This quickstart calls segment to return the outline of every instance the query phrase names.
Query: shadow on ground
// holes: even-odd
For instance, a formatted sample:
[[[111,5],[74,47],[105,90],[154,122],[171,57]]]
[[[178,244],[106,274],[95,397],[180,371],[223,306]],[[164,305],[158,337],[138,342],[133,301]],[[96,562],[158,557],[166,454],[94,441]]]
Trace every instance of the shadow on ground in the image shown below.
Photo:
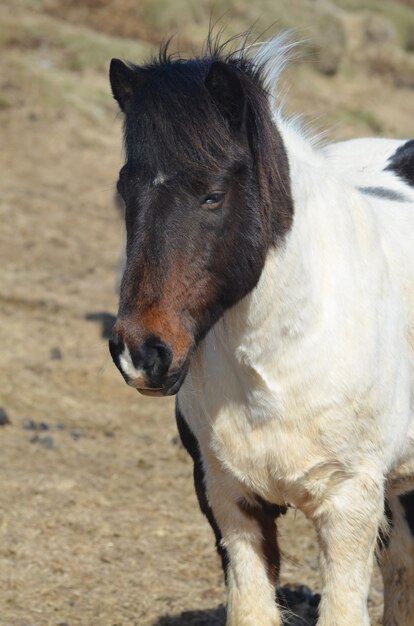
[[[226,616],[226,612],[224,606],[200,611],[186,611],[180,614],[173,616],[164,616],[155,621],[153,626],[225,626]],[[289,612],[289,616],[285,614],[283,622],[284,626],[314,626],[316,623],[316,610],[306,615],[298,615]]]
[[[172,616],[163,616],[156,621],[153,626],[224,626],[226,615],[225,609],[222,605],[216,608],[199,611],[186,611],[178,615]]]
[[[110,313],[104,312],[92,312],[85,315],[85,320],[95,322],[100,325],[101,333],[101,337],[104,339],[109,339],[112,331],[113,326],[116,320],[116,316]]]

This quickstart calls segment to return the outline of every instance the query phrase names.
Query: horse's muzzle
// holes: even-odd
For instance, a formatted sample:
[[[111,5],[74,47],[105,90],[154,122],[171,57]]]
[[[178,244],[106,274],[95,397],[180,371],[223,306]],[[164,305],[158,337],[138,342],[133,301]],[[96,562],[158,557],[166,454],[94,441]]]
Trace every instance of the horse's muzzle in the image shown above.
[[[109,348],[113,361],[128,384],[144,395],[159,397],[173,395],[179,390],[187,372],[187,367],[176,367],[170,372],[173,356],[172,350],[162,341],[154,337],[148,339],[138,347],[127,346],[117,334],[113,334],[109,340]]]

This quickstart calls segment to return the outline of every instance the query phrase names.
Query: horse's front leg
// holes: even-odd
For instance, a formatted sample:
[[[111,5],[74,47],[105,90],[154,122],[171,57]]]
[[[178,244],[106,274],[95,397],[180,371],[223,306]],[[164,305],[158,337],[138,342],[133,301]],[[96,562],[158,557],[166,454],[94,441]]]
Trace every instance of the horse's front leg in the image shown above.
[[[203,455],[199,445],[177,403],[176,410],[177,427],[183,444],[193,459],[194,465],[194,483],[201,510],[206,516],[215,535],[217,549],[221,558],[228,589],[228,597],[227,626],[280,626],[281,621],[275,597],[276,586],[279,572],[280,556],[277,541],[275,519],[283,510],[254,499],[248,502],[239,487],[214,458],[208,458],[208,454]]]
[[[379,529],[383,514],[384,493],[382,480],[360,475],[343,481],[340,485],[336,485],[318,508],[313,511],[312,516],[317,530],[320,547],[320,562],[322,581],[322,596],[319,613],[318,626],[369,626],[370,622],[368,612],[367,602],[373,564],[373,557]]]
[[[281,626],[281,619],[275,596],[275,592],[279,570],[279,552],[277,543],[275,519],[279,513],[279,508],[270,506],[259,500],[246,500],[240,492],[240,488],[216,461],[205,460],[207,498],[221,534],[221,545],[227,555],[226,578],[228,591],[227,626]]]

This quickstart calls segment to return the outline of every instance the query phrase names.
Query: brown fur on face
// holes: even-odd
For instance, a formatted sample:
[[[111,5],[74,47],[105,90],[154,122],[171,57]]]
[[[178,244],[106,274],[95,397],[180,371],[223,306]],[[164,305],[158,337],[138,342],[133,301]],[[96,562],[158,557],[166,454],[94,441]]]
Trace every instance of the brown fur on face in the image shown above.
[[[163,308],[162,305],[155,305],[147,309],[142,315],[138,309],[134,315],[117,321],[114,330],[119,336],[125,344],[131,347],[141,345],[148,337],[156,337],[169,346],[173,353],[174,357],[171,366],[173,368],[180,366],[186,359],[192,345],[192,335],[180,322],[180,318],[167,308]]]
[[[144,264],[143,279],[138,284],[136,278],[138,271],[126,274],[122,287],[120,312],[114,330],[128,346],[138,346],[150,337],[156,337],[170,347],[173,353],[172,369],[179,367],[185,362],[194,344],[194,327],[199,311],[214,294],[214,286],[212,281],[197,279],[198,268],[195,261],[190,272],[180,259],[170,259],[168,271],[165,276],[160,276],[161,271],[157,272],[143,259],[137,259],[136,264],[139,268]],[[122,307],[123,297],[129,305]]]

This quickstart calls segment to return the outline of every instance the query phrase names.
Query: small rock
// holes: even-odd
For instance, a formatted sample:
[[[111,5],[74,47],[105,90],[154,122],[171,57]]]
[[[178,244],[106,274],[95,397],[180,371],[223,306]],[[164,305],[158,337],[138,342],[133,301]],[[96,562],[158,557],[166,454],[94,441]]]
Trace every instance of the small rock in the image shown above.
[[[366,44],[377,44],[384,45],[385,42],[396,44],[398,39],[396,31],[394,27],[389,20],[379,15],[369,14],[362,19],[363,34]]]
[[[414,52],[414,32],[412,32],[408,35],[406,43],[406,48],[407,52]]]
[[[53,449],[55,446],[53,438],[48,436],[40,437],[40,436],[36,434],[30,440],[31,443],[37,443],[43,447],[47,449]]]
[[[37,430],[37,425],[35,421],[29,418],[27,418],[23,420],[23,428],[26,430],[30,430],[34,431]]]
[[[70,435],[72,439],[76,441],[77,440],[81,437],[81,433],[80,430],[76,429],[70,431]]]
[[[9,424],[11,423],[6,412],[3,408],[0,407],[0,426],[4,426]]]
[[[52,437],[46,436],[47,437],[43,437],[39,438],[39,443],[44,447],[48,449],[53,449],[55,444],[54,445],[54,441]]]
[[[50,351],[50,358],[53,360],[61,360],[63,359],[63,355],[59,347],[53,347]]]
[[[38,431],[45,431],[49,430],[49,425],[45,422],[37,422],[31,418],[27,418],[23,420],[23,428],[27,430]]]
[[[173,446],[181,447],[182,445],[181,440],[179,436],[180,435],[174,435],[171,439],[170,441]]]
[[[55,430],[63,431],[65,429],[65,425],[61,423],[57,423],[59,424],[56,424],[55,428],[57,429]]]

